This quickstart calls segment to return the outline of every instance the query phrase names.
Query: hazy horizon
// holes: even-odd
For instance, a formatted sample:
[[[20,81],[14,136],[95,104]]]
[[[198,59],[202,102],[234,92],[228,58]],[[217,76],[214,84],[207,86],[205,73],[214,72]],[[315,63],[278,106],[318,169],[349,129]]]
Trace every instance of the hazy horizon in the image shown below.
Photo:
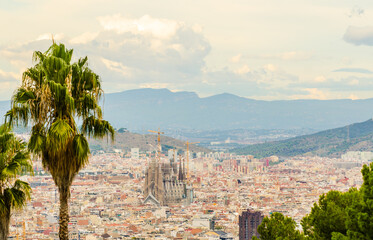
[[[36,50],[45,51],[51,43],[51,35],[58,42],[65,43],[68,48],[74,48],[74,58],[88,56],[90,67],[102,77],[104,91],[108,93],[140,88],[167,88],[173,91],[192,91],[203,97],[226,92],[248,98],[266,100],[308,99],[362,99],[371,98],[373,87],[373,69],[370,64],[371,58],[370,50],[373,45],[373,2],[366,0],[357,2],[346,1],[314,1],[296,0],[256,2],[244,1],[229,2],[208,0],[200,2],[162,0],[156,3],[141,1],[136,2],[113,0],[108,1],[94,0],[89,2],[68,0],[62,4],[58,1],[5,0],[0,2],[0,19],[2,23],[2,37],[0,41],[0,100],[8,100],[20,82],[22,72],[28,67],[32,66],[32,52]],[[57,7],[60,11],[49,11]]]
[[[167,90],[171,92],[172,93],[191,93],[196,94],[198,98],[207,98],[220,95],[225,95],[225,94],[229,95],[233,95],[242,98],[258,101],[274,102],[277,101],[291,101],[296,100],[294,101],[313,100],[323,101],[344,100],[352,100],[350,101],[366,100],[373,99],[373,95],[372,97],[363,98],[359,99],[344,98],[326,99],[311,99],[307,98],[293,99],[269,99],[253,98],[242,96],[228,92],[224,92],[216,93],[208,95],[202,95],[195,91],[181,90],[174,90],[166,88],[135,88],[133,89],[128,89],[116,92],[104,92],[105,96],[107,94],[118,94],[123,93],[129,91],[145,90],[149,89],[154,90]],[[12,99],[3,99],[5,100],[0,100],[0,102],[7,102],[11,100]]]

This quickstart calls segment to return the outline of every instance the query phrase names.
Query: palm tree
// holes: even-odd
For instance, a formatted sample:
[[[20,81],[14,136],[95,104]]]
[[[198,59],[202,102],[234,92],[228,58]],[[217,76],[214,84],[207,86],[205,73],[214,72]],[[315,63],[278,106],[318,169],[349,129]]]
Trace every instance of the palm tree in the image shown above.
[[[77,62],[71,63],[73,50],[67,50],[63,44],[53,43],[50,48],[44,53],[37,51],[33,53],[34,66],[28,69],[23,73],[22,84],[17,90],[12,99],[12,108],[6,113],[6,121],[12,125],[22,123],[26,126],[32,125],[31,135],[28,147],[32,153],[40,157],[44,168],[49,171],[58,189],[60,198],[59,231],[59,239],[68,239],[68,228],[69,218],[68,201],[70,197],[70,187],[76,175],[88,162],[89,148],[86,136],[99,137],[110,135],[112,140],[114,139],[114,128],[106,121],[102,120],[102,112],[98,102],[103,93],[99,76],[88,67],[87,57],[79,59]],[[79,130],[76,121],[81,121],[82,126]]]
[[[16,178],[21,174],[28,172],[32,173],[32,165],[30,160],[30,156],[25,143],[15,137],[13,133],[10,132],[10,128],[3,124],[0,128],[0,220],[0,240],[6,240],[9,233],[9,226],[12,210],[20,209],[25,206],[26,202],[30,199],[30,195],[31,189],[28,183],[27,183]]]

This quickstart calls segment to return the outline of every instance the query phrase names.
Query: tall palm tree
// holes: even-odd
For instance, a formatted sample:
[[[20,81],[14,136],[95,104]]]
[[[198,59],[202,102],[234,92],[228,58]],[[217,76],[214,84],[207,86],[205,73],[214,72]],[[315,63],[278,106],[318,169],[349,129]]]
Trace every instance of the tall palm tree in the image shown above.
[[[31,189],[28,183],[27,183],[16,178],[21,174],[28,172],[32,172],[32,165],[30,160],[30,156],[25,143],[15,137],[8,126],[2,125],[0,128],[0,240],[6,240],[9,233],[9,226],[12,210],[20,209],[25,206],[26,202],[30,199],[30,195]]]
[[[70,197],[70,188],[74,178],[77,174],[88,162],[89,148],[86,136],[99,137],[110,135],[112,140],[114,139],[114,129],[107,121],[102,120],[102,112],[98,102],[103,93],[99,76],[88,67],[87,57],[79,59],[77,62],[71,63],[73,50],[67,50],[63,44],[53,43],[46,52],[35,51],[33,57],[35,65],[23,72],[22,85],[17,90],[12,99],[12,108],[6,113],[6,122],[13,124],[23,123],[25,126],[32,125],[31,135],[28,147],[32,153],[40,157],[44,168],[50,172],[59,192],[60,201],[59,228],[59,239],[68,239],[68,230],[69,216],[68,201]],[[82,126],[79,130],[76,121],[81,121]]]

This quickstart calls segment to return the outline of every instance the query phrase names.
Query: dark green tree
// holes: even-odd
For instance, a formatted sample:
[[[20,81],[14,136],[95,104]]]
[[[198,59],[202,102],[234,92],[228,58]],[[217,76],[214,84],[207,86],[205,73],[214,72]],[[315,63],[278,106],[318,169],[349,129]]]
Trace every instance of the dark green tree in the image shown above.
[[[8,239],[10,218],[13,210],[17,210],[22,209],[30,198],[31,188],[28,183],[17,179],[22,173],[32,173],[32,164],[30,160],[30,155],[24,142],[16,138],[14,135],[6,125],[2,125],[0,128],[0,240],[4,240]]]
[[[347,235],[348,239],[365,240],[373,240],[373,163],[371,163],[370,166],[364,165],[361,171],[363,176],[363,183],[360,189],[361,196],[361,200],[355,203],[347,209],[348,216],[347,225]]]
[[[314,203],[311,213],[304,217],[301,222],[303,229],[305,235],[309,236],[310,239],[331,240],[333,232],[344,234],[348,233],[347,232],[346,224],[347,218],[347,208],[356,202],[358,202],[360,198],[360,193],[356,188],[352,188],[347,192],[343,193],[338,191],[330,191],[326,194],[320,195],[318,203]]]
[[[36,64],[23,73],[22,85],[17,90],[12,99],[12,108],[6,113],[6,121],[11,124],[17,124],[32,125],[31,136],[28,146],[31,152],[41,158],[44,169],[50,172],[59,192],[60,202],[59,227],[59,238],[64,240],[68,239],[68,232],[69,214],[68,201],[70,197],[70,187],[77,173],[88,164],[88,157],[90,152],[86,136],[103,137],[109,134],[114,138],[114,130],[110,124],[102,119],[102,112],[98,103],[103,92],[101,88],[100,78],[88,66],[87,57],[79,59],[76,63],[71,62],[73,50],[67,50],[63,44],[57,44],[53,42],[52,46],[44,53],[36,50],[33,57]],[[78,129],[76,122],[78,118],[82,123],[82,128]]]
[[[303,234],[298,230],[296,230],[296,222],[290,217],[285,216],[281,213],[275,212],[269,217],[264,217],[263,221],[258,227],[258,233],[260,234],[260,238],[254,237],[251,239],[256,240],[260,239],[261,240],[300,240],[304,239]]]

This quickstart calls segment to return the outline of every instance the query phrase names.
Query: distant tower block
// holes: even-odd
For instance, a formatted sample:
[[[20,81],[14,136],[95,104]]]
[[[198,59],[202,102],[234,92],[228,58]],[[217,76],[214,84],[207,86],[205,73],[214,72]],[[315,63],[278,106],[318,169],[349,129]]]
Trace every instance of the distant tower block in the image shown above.
[[[259,211],[252,211],[248,209],[247,211],[243,211],[241,215],[239,217],[239,240],[251,240],[253,236],[260,237],[259,233],[257,232],[257,228],[261,223],[264,217]]]
[[[175,153],[174,149],[169,149],[168,152],[168,159],[174,159],[174,151]]]
[[[139,148],[131,148],[131,158],[134,159],[138,160],[139,158]]]

